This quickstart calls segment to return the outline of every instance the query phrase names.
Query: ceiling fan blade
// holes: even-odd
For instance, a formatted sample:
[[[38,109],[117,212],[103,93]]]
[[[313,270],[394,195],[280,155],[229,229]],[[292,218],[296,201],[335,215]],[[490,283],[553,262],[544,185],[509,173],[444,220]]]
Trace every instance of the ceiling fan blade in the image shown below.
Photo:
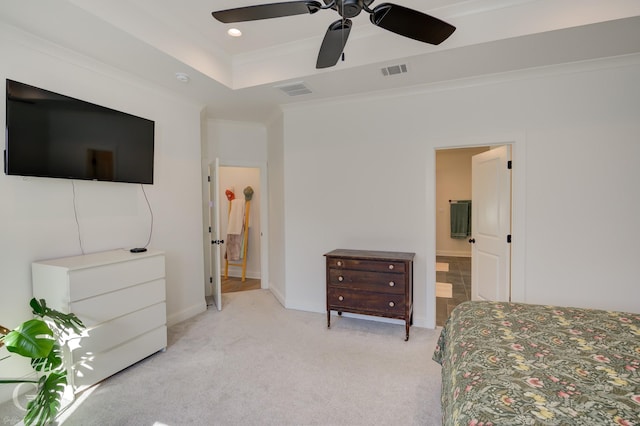
[[[350,18],[333,22],[328,28],[324,38],[318,55],[316,67],[318,69],[331,67],[335,65],[339,59],[343,51],[349,36],[352,24]]]
[[[225,23],[231,23],[258,20],[282,17],[305,14],[312,14],[320,10],[322,6],[320,2],[311,0],[305,1],[297,1],[273,3],[251,6],[230,9],[212,12],[212,16],[219,21]]]
[[[384,3],[375,7],[369,18],[373,24],[382,28],[403,36],[427,43],[437,45],[441,43],[445,40],[455,31],[455,27],[439,19],[421,12],[401,6],[389,3]]]

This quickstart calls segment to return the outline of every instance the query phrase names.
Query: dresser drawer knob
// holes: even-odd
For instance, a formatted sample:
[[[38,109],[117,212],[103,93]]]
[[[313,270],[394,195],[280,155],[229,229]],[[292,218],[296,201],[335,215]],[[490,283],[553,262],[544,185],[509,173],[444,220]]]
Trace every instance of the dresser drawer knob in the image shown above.
[[[394,265],[392,264],[391,263],[388,267],[389,270],[393,270],[394,269]]]
[[[343,301],[344,300],[343,296],[339,296],[338,299],[339,301]]]
[[[389,303],[389,307],[394,307],[395,305],[396,304],[392,301],[390,302]]]
[[[342,282],[344,279],[344,277],[342,276],[338,276],[338,281]]]
[[[389,284],[390,287],[394,287],[395,286],[395,282],[394,281],[390,281]]]
[[[343,266],[343,262],[342,261],[338,261],[336,262],[337,266]]]

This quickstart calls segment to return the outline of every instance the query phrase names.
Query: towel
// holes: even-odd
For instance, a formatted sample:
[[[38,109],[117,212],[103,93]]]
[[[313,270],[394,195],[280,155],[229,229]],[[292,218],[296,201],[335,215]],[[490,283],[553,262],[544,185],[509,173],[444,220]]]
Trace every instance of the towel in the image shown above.
[[[241,252],[242,244],[242,236],[237,234],[227,234],[227,240],[225,258],[230,261],[237,261],[241,259],[242,250]]]
[[[471,200],[461,200],[459,201],[450,203],[451,233],[451,238],[465,238],[471,235]]]
[[[238,235],[242,234],[244,223],[244,213],[245,199],[232,199],[231,202],[231,207],[229,215],[229,219],[227,229],[227,234],[234,234]]]
[[[227,228],[227,240],[225,258],[231,261],[237,261],[241,259],[244,221],[244,215],[245,199],[230,199],[231,206],[229,214],[229,218]]]

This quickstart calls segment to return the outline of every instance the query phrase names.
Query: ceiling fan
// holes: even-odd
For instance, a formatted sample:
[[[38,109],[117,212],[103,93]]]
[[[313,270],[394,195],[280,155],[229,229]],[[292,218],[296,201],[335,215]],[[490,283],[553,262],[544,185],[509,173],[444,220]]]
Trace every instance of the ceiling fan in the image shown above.
[[[233,23],[305,14],[314,14],[320,10],[329,9],[336,10],[342,18],[330,24],[328,28],[320,48],[315,68],[325,68],[334,66],[342,55],[345,46],[352,26],[351,18],[356,17],[363,10],[370,14],[370,20],[374,25],[408,38],[435,45],[439,44],[445,40],[455,31],[455,27],[439,19],[415,10],[391,3],[382,3],[371,9],[370,5],[375,0],[324,0],[324,5],[318,1],[312,0],[281,2],[242,7],[212,12],[213,17],[222,23]]]

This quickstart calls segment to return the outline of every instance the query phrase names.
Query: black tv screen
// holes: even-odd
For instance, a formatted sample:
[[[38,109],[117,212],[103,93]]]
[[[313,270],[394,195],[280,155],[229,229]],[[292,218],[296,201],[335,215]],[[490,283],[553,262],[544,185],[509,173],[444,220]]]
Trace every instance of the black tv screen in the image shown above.
[[[153,184],[154,146],[154,121],[146,119],[7,79],[6,84],[6,119],[5,174],[12,175],[63,178],[148,184]]]

